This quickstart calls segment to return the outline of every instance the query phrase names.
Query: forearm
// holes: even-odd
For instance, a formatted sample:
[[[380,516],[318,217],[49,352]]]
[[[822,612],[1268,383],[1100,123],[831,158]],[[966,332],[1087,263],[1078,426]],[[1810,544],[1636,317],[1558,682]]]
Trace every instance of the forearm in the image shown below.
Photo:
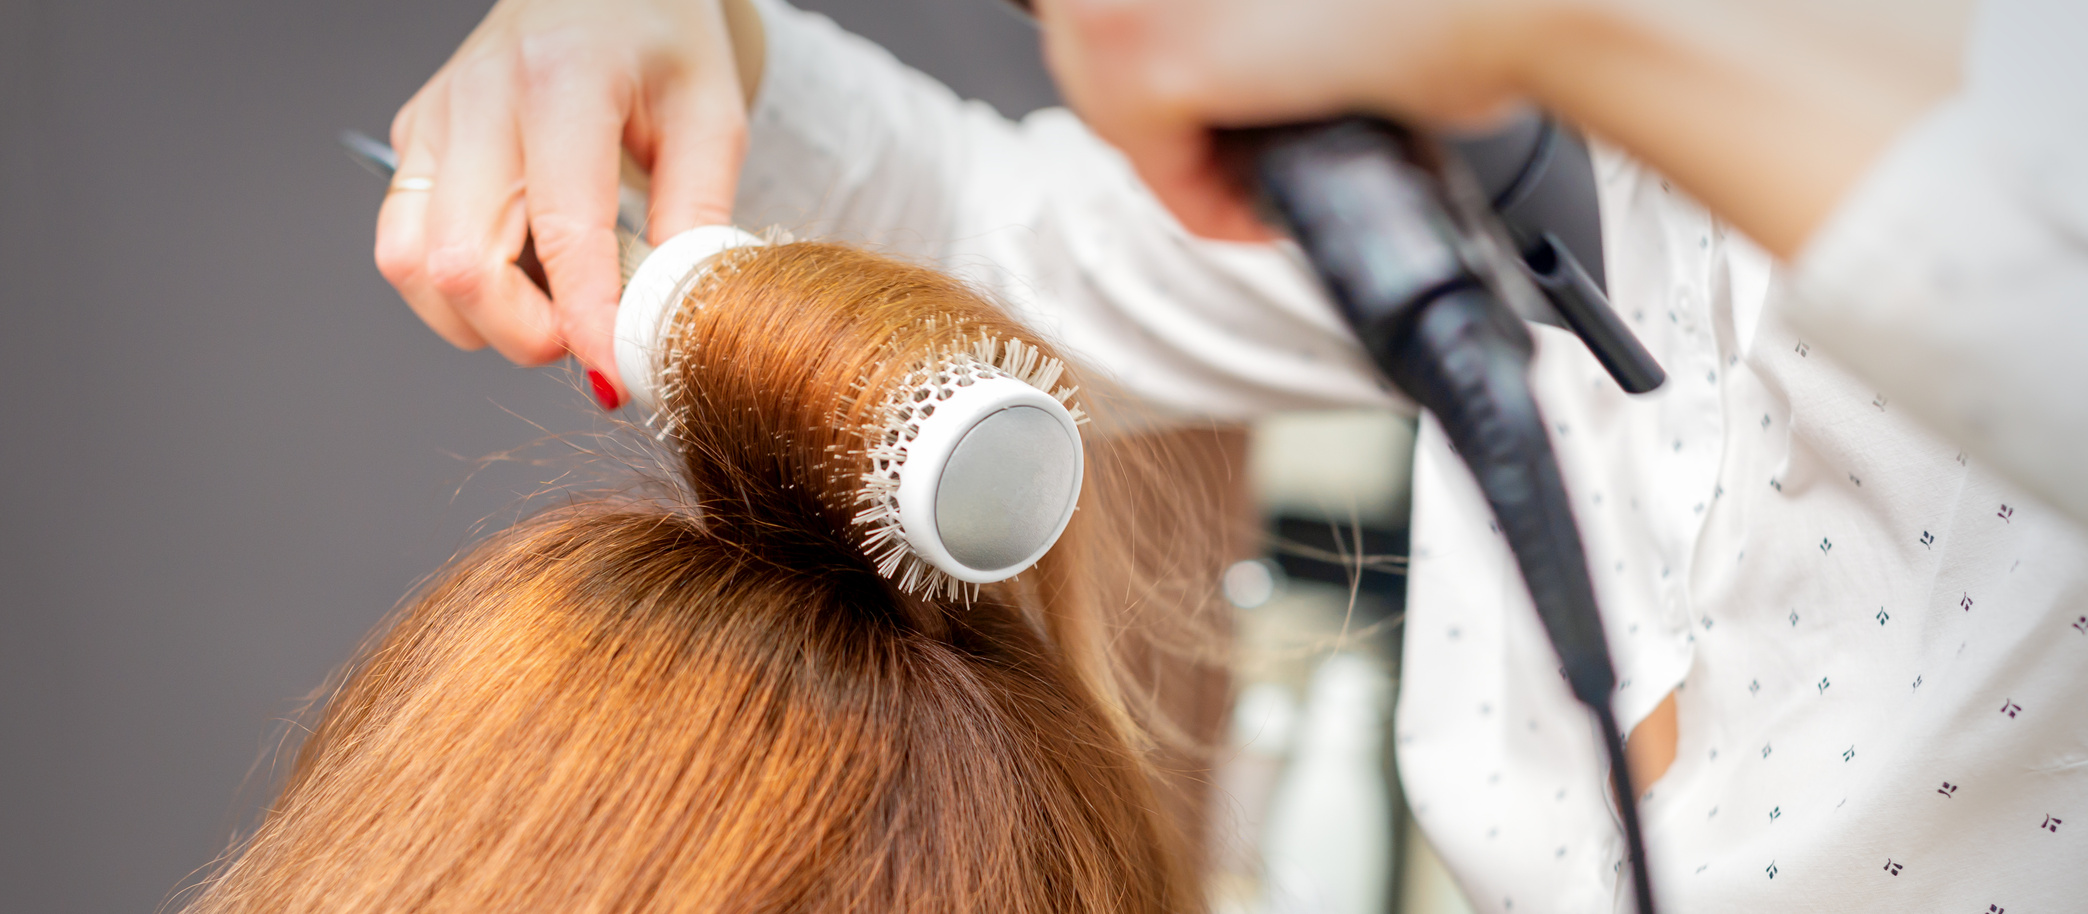
[[[1534,101],[1640,157],[1780,257],[1792,257],[1892,140],[1947,92],[1955,80],[1953,55],[1910,51],[1913,39],[1885,49],[1856,47],[1835,32],[1771,4],[1744,10],[1713,1],[1659,9],[1609,2],[1555,6],[1519,21],[1507,41],[1515,50],[1513,79]]]

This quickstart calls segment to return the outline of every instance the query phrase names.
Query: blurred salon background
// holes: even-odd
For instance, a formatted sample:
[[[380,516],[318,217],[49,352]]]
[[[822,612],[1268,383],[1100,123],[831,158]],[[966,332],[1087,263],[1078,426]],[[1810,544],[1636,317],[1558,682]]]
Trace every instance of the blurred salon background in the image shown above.
[[[369,251],[382,184],[346,159],[333,138],[345,126],[384,136],[392,114],[484,15],[485,2],[272,3],[230,0],[0,0],[0,390],[0,626],[0,911],[152,911],[205,871],[265,797],[283,724],[407,591],[485,525],[502,525],[574,465],[547,438],[608,427],[563,371],[515,369],[490,351],[460,354],[430,334],[375,272]],[[1212,899],[1220,912],[1433,913],[1465,910],[1454,886],[1412,830],[1392,773],[1389,718],[1396,691],[1411,424],[1386,414],[1278,416],[1257,429],[1252,468],[1269,532],[1267,557],[1231,568],[1223,583],[1239,614],[1238,706],[1223,769]],[[799,0],[1011,117],[1055,102],[1030,26],[992,0]]]

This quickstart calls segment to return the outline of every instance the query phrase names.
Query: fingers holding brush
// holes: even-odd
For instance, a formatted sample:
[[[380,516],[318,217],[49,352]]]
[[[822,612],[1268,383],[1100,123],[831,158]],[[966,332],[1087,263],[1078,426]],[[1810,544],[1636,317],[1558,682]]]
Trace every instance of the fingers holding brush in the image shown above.
[[[627,149],[641,166],[655,171],[653,241],[700,223],[728,223],[747,133],[747,107],[761,75],[764,36],[758,14],[747,0],[502,0],[397,117],[392,143],[404,159],[378,224],[378,267],[436,333],[464,349],[490,345],[518,364],[542,364],[570,351],[584,364],[598,398],[610,409],[625,399],[627,388],[614,369],[613,331],[621,274],[615,227],[621,154]]]
[[[528,115],[521,126],[528,218],[537,255],[551,289],[552,317],[560,340],[583,364],[598,399],[609,409],[629,397],[616,372],[612,336],[621,283],[616,226],[622,130],[634,105],[636,88],[611,67],[593,65],[592,58],[604,51],[592,46],[554,40],[527,43],[523,54]]]
[[[513,115],[517,100],[512,58],[503,55],[481,59],[460,67],[449,82],[448,143],[429,200],[427,271],[435,291],[453,307],[500,353],[518,364],[533,365],[550,362],[564,354],[548,298],[516,261],[522,255],[528,234],[520,137]]]
[[[514,261],[521,253],[528,229],[523,209],[519,142],[509,115],[513,105],[499,59],[479,58],[450,65],[404,107],[394,122],[393,141],[401,160],[378,220],[376,255],[378,267],[420,318],[449,343],[468,350],[491,346],[518,364],[538,365],[557,359],[564,351],[551,316],[548,298]]]
[[[415,314],[445,341],[465,351],[483,348],[487,342],[459,312],[436,291],[428,278],[426,223],[437,158],[434,148],[441,131],[420,126],[430,106],[425,91],[401,111],[392,130],[393,145],[399,155],[398,167],[379,213],[374,256],[379,271],[401,294]]]

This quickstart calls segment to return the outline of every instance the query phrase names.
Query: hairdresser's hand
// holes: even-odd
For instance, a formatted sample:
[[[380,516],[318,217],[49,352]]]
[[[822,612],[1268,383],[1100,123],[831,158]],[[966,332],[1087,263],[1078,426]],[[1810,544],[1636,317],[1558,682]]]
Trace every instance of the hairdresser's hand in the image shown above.
[[[1039,0],[1050,62],[1067,98],[1098,133],[1124,150],[1147,183],[1192,232],[1245,241],[1268,236],[1211,156],[1208,128],[1289,122],[1344,113],[1369,112],[1435,128],[1479,123],[1525,98],[1650,164],[1773,253],[1791,257],[1893,138],[1954,87],[1972,0],[1895,0],[1890,20],[1881,20],[1870,0],[1812,0],[1799,4],[1734,0],[1215,0]]]
[[[620,278],[614,233],[622,149],[653,173],[649,232],[655,241],[698,224],[728,221],[746,141],[746,109],[761,71],[759,18],[745,0],[501,0],[438,73],[399,111],[391,130],[400,168],[378,218],[377,267],[435,333],[462,349],[490,345],[516,363],[538,365],[570,352],[585,366],[605,407],[623,401],[625,389],[615,370],[612,335]],[[513,262],[531,233],[552,292],[546,297]],[[427,178],[429,190],[407,190],[396,182]]]
[[[1210,156],[1208,128],[1289,122],[1357,111],[1370,111],[1432,124],[1476,123],[1501,111],[1517,97],[1513,72],[1522,27],[1542,0],[1040,0],[1038,12],[1044,27],[1048,62],[1069,102],[1099,134],[1124,150],[1147,183],[1192,232],[1213,237],[1250,241],[1268,236]]]

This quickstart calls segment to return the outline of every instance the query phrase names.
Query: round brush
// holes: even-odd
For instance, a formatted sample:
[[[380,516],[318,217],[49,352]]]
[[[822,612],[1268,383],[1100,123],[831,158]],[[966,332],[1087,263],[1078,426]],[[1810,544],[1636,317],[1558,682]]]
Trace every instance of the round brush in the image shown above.
[[[907,591],[960,597],[969,586],[1005,580],[1036,564],[1071,522],[1085,467],[1079,429],[1086,417],[1068,403],[1074,391],[1057,385],[1064,366],[1021,341],[988,339],[946,352],[938,362],[913,371],[888,397],[879,427],[865,430],[872,467],[860,480],[856,523],[863,531],[862,547],[881,573]],[[671,237],[655,248],[643,240],[647,177],[626,156],[617,226],[624,286],[614,328],[615,367],[632,398],[655,421],[661,406],[661,344],[666,325],[717,256],[735,248],[764,245],[764,240],[730,225],[699,226]],[[396,171],[396,155],[388,145],[355,131],[344,131],[339,140],[354,160],[389,181]],[[548,294],[548,284],[528,240],[516,262]]]

